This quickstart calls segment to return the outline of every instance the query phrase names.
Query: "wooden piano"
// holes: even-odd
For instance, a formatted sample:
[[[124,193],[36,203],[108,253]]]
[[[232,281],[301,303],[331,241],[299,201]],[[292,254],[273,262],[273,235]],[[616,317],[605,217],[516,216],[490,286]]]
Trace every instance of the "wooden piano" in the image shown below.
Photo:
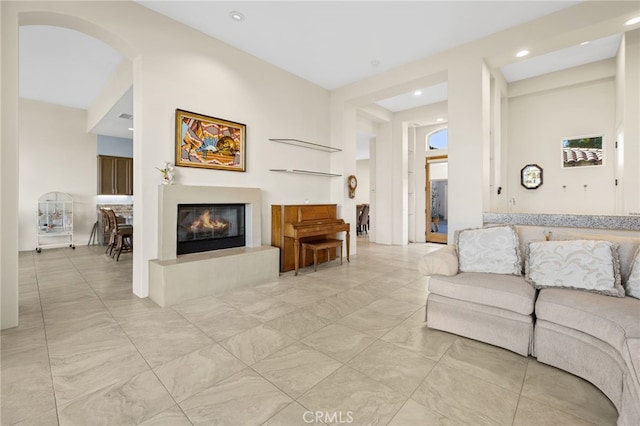
[[[341,219],[337,219],[337,204],[322,204],[306,205],[272,205],[272,245],[280,248],[280,271],[284,272],[292,270],[297,274],[300,263],[300,242],[311,241],[324,238],[335,238],[337,233],[346,231],[346,257],[349,262],[350,244],[350,224]],[[328,260],[326,253],[320,254],[319,262],[335,259],[337,252],[333,249]]]

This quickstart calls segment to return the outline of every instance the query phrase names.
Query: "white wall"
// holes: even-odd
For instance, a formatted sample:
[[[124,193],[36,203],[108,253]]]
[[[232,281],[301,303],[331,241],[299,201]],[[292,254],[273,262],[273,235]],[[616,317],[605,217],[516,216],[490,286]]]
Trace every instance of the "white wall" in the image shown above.
[[[516,201],[510,208],[515,212],[542,213],[615,214],[615,188],[614,184],[615,154],[614,144],[615,140],[614,126],[615,120],[615,84],[612,78],[538,92],[509,99],[508,199]],[[561,168],[561,138],[571,136],[592,135],[601,133],[604,137],[604,166]],[[526,164],[537,163],[543,170],[543,185],[535,190],[528,190],[520,185],[520,171]]]
[[[132,158],[133,156],[133,139],[128,139],[102,135],[97,135],[97,155],[102,155],[123,157]]]
[[[368,204],[370,201],[370,159],[364,160],[356,160],[356,175],[358,182],[358,186],[356,190],[355,196],[355,200],[356,204]]]
[[[66,192],[74,199],[74,241],[78,244],[86,244],[96,217],[96,207],[95,200],[97,184],[96,135],[86,133],[87,112],[83,110],[21,99],[20,106],[19,188],[19,250],[33,250],[37,247],[36,215],[38,197],[49,192]],[[44,243],[52,241],[43,239]]]

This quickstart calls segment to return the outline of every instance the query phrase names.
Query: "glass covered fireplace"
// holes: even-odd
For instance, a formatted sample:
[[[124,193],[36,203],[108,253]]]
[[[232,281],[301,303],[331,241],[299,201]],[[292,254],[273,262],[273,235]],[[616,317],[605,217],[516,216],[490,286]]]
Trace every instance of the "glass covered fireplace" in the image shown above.
[[[245,238],[245,204],[179,204],[177,220],[177,255],[215,250],[236,247],[242,247],[246,245]]]

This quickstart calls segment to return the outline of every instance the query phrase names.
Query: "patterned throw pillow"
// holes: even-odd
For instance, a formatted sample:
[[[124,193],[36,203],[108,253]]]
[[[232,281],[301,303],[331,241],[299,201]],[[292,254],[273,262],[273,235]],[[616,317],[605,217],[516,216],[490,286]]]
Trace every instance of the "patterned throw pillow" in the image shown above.
[[[517,232],[513,226],[497,226],[484,228],[463,230],[458,233],[456,243],[458,251],[459,265],[460,272],[476,272],[521,275],[521,264]]]
[[[525,265],[525,280],[538,289],[547,288],[562,288],[579,289],[598,293],[609,296],[624,297],[625,293],[621,283],[617,250],[617,244],[609,241],[581,240],[574,240],[570,241],[559,241],[531,242],[528,246],[528,253]]]
[[[626,283],[626,294],[629,296],[640,299],[640,248],[636,252],[631,268],[631,271]]]

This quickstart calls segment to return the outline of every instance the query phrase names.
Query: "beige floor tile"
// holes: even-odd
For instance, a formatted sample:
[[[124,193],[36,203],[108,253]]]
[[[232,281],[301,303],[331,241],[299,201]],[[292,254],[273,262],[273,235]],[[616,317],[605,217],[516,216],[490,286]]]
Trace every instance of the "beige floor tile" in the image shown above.
[[[139,425],[143,426],[190,426],[192,425],[180,407],[177,405],[156,415],[150,419],[145,421]]]
[[[38,414],[34,414],[34,417],[30,417],[28,418],[13,424],[12,426],[58,426],[58,417],[57,410],[51,408],[51,410]],[[4,416],[0,420],[1,424],[4,420]]]
[[[341,363],[301,343],[297,343],[275,353],[253,365],[252,368],[291,397],[295,399],[301,395],[337,369],[341,367]]]
[[[463,425],[445,416],[414,401],[409,399],[394,417],[388,425],[393,426],[426,425],[431,426],[463,426]]]
[[[209,337],[170,308],[165,310],[130,318],[120,324],[123,329],[152,368],[159,366],[171,360],[213,343]]]
[[[265,324],[296,339],[300,339],[326,326],[330,321],[315,315],[308,309],[300,309],[270,321]]]
[[[415,305],[416,304],[408,303],[395,299],[389,298],[385,298],[376,300],[367,306],[365,307],[368,309],[385,314],[401,316],[405,319],[415,313],[418,309]]]
[[[268,297],[274,297],[294,287],[293,283],[280,279],[280,280],[275,281],[254,286],[252,289]]]
[[[545,404],[540,403],[525,397],[521,396],[518,405],[513,425],[518,426],[560,425],[567,426],[595,426],[596,424],[562,411]],[[603,422],[597,424],[603,426],[607,425],[615,426],[615,420],[609,423]]]
[[[308,290],[294,287],[274,297],[280,300],[295,305],[299,307],[303,307],[323,299],[328,296],[323,292]]]
[[[238,309],[242,309],[243,308],[262,301],[265,297],[263,294],[253,289],[248,288],[234,291],[228,292],[220,296],[220,300],[221,299],[230,305]]]
[[[191,322],[206,321],[212,316],[231,311],[236,309],[219,298],[213,296],[209,296],[191,300],[172,306],[175,311],[179,313]]]
[[[263,322],[266,322],[300,309],[296,305],[279,300],[275,298],[266,297],[259,301],[243,308],[242,311],[250,315]]]
[[[184,401],[180,405],[190,420],[195,425],[241,425],[245,426],[258,425],[263,423],[292,402],[291,399],[266,380],[250,369],[246,369]]]
[[[445,366],[438,364],[413,394],[412,399],[426,407],[431,411],[436,411],[462,424],[487,424],[510,425],[514,416],[518,400],[518,394]]]
[[[220,342],[221,345],[235,356],[250,366],[283,348],[295,342],[295,340],[285,334],[264,325],[260,325],[233,336]]]
[[[332,324],[304,338],[302,342],[331,357],[342,362],[348,361],[376,340],[374,337],[352,329],[342,325]]]
[[[201,391],[242,370],[247,366],[216,343],[173,360],[154,369],[156,374],[176,401],[180,402]]]
[[[364,308],[356,311],[340,319],[337,323],[379,338],[404,321],[405,317],[397,315],[392,315],[375,311],[368,308]]]
[[[217,312],[212,316],[205,315],[196,319],[193,321],[202,331],[215,340],[219,342],[242,332],[260,325],[261,321],[256,318],[237,309],[233,308],[233,310],[224,312]]]
[[[317,426],[326,424],[316,420],[316,413],[309,411],[296,402],[293,402],[268,420],[267,422],[263,423],[263,426],[288,426],[313,425]],[[318,418],[323,417],[320,414]]]
[[[429,329],[426,325],[410,321],[405,321],[385,335],[380,339],[406,349],[418,352],[435,361],[439,361],[440,359],[453,343],[458,338],[454,335],[436,330]]]
[[[417,290],[413,288],[404,287],[394,291],[389,294],[389,297],[409,303],[421,306],[425,305],[427,300],[427,291]]]
[[[330,320],[335,321],[371,303],[381,297],[365,291],[354,288],[325,298],[314,304],[309,306],[310,311],[316,315]]]
[[[149,369],[148,365],[129,341],[123,337],[111,340],[95,341],[90,344],[74,345],[71,351],[68,347],[61,350],[53,350],[50,355],[51,371],[57,404],[61,406],[81,397],[134,376]]]
[[[557,409],[597,424],[606,424],[615,423],[617,416],[616,409],[606,396],[591,384],[584,380],[547,365],[543,364],[531,359],[528,365],[522,392],[522,396],[538,402],[549,405]]]
[[[327,414],[324,422],[328,424],[339,424],[341,418],[345,424],[349,418],[353,419],[353,424],[366,425],[387,424],[401,407],[405,400],[403,396],[389,388],[348,367],[342,367],[313,388],[297,401],[312,412],[322,412]]]
[[[1,360],[1,386],[0,391],[1,397],[2,424],[11,424],[23,421],[28,424],[34,419],[54,409],[55,405],[51,375],[46,348],[43,344],[41,347],[25,347],[19,352],[15,351],[10,355],[3,353]]]
[[[451,346],[442,358],[441,363],[457,370],[471,375],[502,387],[513,392],[519,393],[522,387],[528,362],[528,358],[494,346],[464,338],[458,338]]]
[[[60,425],[88,425],[99,424],[112,425],[139,424],[151,418],[173,406],[174,402],[152,371],[146,371],[131,378],[106,387],[96,392],[82,397],[63,407],[58,406]]]
[[[432,369],[436,363],[422,355],[382,341],[377,341],[347,363],[348,366],[387,386],[408,397],[418,386]]]

